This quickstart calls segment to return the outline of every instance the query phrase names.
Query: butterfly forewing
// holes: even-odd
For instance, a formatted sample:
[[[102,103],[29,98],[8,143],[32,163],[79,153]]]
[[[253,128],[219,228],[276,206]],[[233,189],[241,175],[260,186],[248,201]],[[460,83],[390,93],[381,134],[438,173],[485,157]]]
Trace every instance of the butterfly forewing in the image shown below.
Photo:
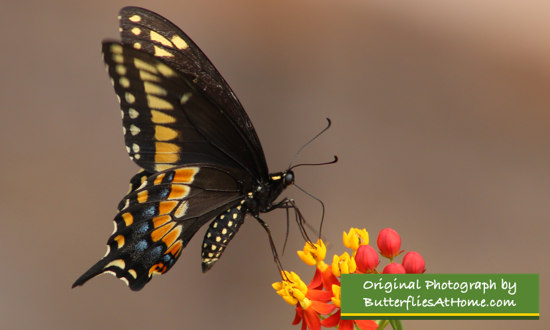
[[[120,11],[119,20],[122,43],[150,54],[158,58],[179,72],[197,86],[198,90],[219,107],[220,111],[224,113],[231,126],[242,135],[243,142],[250,155],[247,166],[257,177],[267,178],[268,171],[263,151],[257,135],[249,118],[236,96],[224,79],[208,58],[188,36],[175,25],[160,15],[139,7],[125,7]]]
[[[103,46],[103,56],[122,109],[123,127],[127,150],[130,156],[139,166],[151,172],[164,170],[173,166],[200,162],[225,165],[250,174],[254,156],[244,147],[246,140],[232,125],[228,118],[218,107],[207,98],[188,80],[180,74],[152,55],[115,42],[106,42]]]

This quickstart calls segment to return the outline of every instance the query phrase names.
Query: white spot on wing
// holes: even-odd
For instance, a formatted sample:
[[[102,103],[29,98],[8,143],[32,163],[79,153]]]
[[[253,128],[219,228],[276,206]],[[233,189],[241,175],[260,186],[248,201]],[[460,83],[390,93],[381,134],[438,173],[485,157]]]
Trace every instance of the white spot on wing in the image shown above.
[[[139,112],[133,108],[129,108],[128,112],[131,119],[135,119],[139,116]]]
[[[131,93],[127,92],[125,94],[125,98],[126,102],[130,103],[130,104],[134,103],[136,99],[135,100],[135,96]]]
[[[182,105],[186,103],[190,98],[192,95],[192,93],[190,92],[186,92],[188,93],[184,93],[180,100],[180,102]]]
[[[140,133],[140,129],[136,126],[132,124],[130,127],[130,133],[134,136]]]

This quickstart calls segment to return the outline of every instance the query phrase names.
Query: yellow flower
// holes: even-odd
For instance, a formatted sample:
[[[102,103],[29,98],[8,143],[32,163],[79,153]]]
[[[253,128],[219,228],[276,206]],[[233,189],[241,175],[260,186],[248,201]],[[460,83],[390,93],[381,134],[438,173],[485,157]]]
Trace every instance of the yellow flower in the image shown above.
[[[343,232],[343,242],[345,246],[351,249],[355,252],[359,247],[361,245],[365,245],[369,243],[369,237],[368,233],[365,228],[360,230],[357,228],[350,228],[349,233]]]
[[[354,259],[346,252],[340,256],[334,255],[333,260],[332,267],[332,271],[335,276],[339,277],[343,274],[348,274],[356,272],[356,264]]]
[[[307,286],[300,278],[295,272],[284,271],[282,274],[283,280],[280,282],[276,282],[271,285],[276,290],[277,294],[281,296],[288,304],[292,305],[296,305],[299,303],[305,308],[309,307],[311,302],[306,296],[308,290]]]
[[[326,256],[326,246],[320,238],[315,244],[310,242],[306,242],[303,251],[297,251],[298,255],[305,264],[311,265],[315,265],[323,261]]]
[[[341,287],[338,285],[333,284],[332,286],[332,290],[333,296],[331,299],[331,300],[336,307],[340,308],[341,306]]]

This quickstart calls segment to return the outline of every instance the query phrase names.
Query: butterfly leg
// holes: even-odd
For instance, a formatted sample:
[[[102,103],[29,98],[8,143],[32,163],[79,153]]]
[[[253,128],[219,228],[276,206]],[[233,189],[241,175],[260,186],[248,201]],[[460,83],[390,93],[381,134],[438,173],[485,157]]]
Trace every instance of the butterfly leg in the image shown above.
[[[309,237],[305,228],[305,226],[311,227],[306,221],[300,210],[296,205],[295,201],[291,199],[285,198],[283,200],[273,206],[273,209],[277,208],[281,208],[287,210],[287,220],[288,218],[288,210],[291,209],[294,211],[295,220],[297,224],[301,234],[305,241],[310,242],[312,241]]]
[[[259,216],[260,215],[254,215],[254,217],[262,226],[266,232],[268,236],[270,245],[274,259],[275,262],[280,273],[284,272],[283,271],[283,267],[280,261],[280,259],[272,237],[271,231],[269,227]]]

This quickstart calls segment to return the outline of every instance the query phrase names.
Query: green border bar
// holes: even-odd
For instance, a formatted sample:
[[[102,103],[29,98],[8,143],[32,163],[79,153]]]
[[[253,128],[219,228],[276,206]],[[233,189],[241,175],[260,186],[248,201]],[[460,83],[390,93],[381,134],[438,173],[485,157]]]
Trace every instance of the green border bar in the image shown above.
[[[539,320],[539,274],[348,274],[342,276],[342,306],[341,315],[342,319],[485,319],[512,319]],[[496,302],[500,306],[491,306]]]

